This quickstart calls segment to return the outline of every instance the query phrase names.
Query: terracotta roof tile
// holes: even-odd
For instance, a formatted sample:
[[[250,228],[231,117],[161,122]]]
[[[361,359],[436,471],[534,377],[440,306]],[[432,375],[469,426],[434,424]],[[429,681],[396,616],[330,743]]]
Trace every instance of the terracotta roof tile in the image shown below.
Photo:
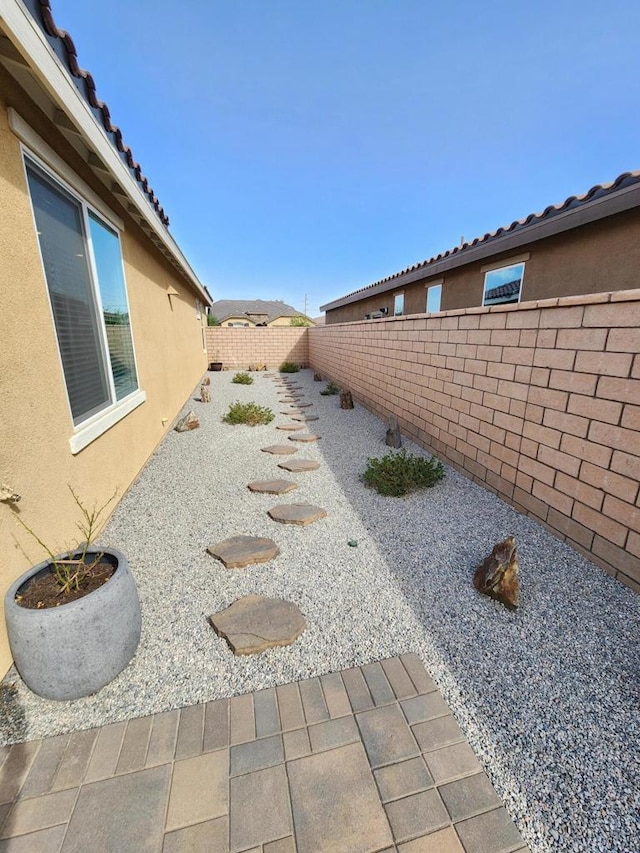
[[[93,109],[97,111],[101,122],[117,151],[121,154],[164,225],[169,226],[169,219],[149,184],[148,179],[143,175],[141,166],[134,158],[130,147],[124,143],[121,129],[112,123],[110,111],[106,103],[97,97],[94,78],[90,72],[80,67],[74,42],[69,33],[57,26],[53,17],[50,0],[38,0],[42,18],[41,24],[46,34],[63,46],[63,58],[71,75],[85,84],[79,89]]]

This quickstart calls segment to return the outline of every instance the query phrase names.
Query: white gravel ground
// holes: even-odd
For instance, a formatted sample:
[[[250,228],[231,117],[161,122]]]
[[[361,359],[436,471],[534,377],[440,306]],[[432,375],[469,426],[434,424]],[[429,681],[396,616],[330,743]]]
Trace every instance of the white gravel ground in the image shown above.
[[[385,426],[359,405],[352,411],[340,410],[337,397],[323,397],[309,370],[296,374],[313,406],[305,412],[320,416],[308,426],[323,437],[316,444],[300,446],[296,456],[320,460],[320,470],[291,474],[277,467],[282,458],[259,452],[262,446],[288,442],[287,433],[274,428],[289,419],[280,413],[274,381],[256,373],[254,386],[233,386],[231,373],[211,373],[212,404],[187,403],[201,417],[201,429],[182,434],[171,431],[121,502],[101,539],[127,553],[142,598],[143,632],[139,650],[127,670],[95,696],[69,703],[49,702],[31,694],[12,670],[2,685],[5,742],[37,738],[268,687],[412,651],[420,654],[533,851],[635,852],[640,836],[640,654],[638,646],[640,598],[485,490],[447,468],[447,478],[434,489],[402,499],[385,498],[363,487],[359,479],[368,457],[384,455]],[[296,601],[308,621],[308,629],[293,646],[237,659],[207,624],[207,616],[251,591]],[[523,604],[516,614],[476,593],[469,582],[474,568],[496,542],[510,533],[518,537]],[[206,553],[206,546],[236,534],[270,536],[283,553],[271,563],[229,571]],[[265,512],[278,502],[311,502],[326,509],[329,517],[305,528],[273,523]],[[270,425],[252,428],[222,424],[221,417],[233,400],[253,400],[279,413]],[[280,498],[248,492],[249,480],[282,477],[299,482],[299,489]],[[358,548],[347,547],[348,539],[358,539]]]

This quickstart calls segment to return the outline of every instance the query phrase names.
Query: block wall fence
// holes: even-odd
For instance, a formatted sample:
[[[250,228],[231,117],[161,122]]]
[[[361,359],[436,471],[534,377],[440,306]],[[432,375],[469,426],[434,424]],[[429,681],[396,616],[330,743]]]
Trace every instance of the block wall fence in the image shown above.
[[[265,364],[271,368],[277,367],[284,361],[296,362],[303,367],[309,366],[307,327],[276,327],[238,328],[219,326],[211,326],[205,328],[206,344],[208,362],[223,362],[223,368],[247,370],[250,365]]]
[[[402,432],[549,529],[626,585],[640,592],[640,290],[546,300],[499,307],[467,309],[436,314],[330,325],[307,329],[310,365],[353,393],[354,398],[381,417],[396,416]]]

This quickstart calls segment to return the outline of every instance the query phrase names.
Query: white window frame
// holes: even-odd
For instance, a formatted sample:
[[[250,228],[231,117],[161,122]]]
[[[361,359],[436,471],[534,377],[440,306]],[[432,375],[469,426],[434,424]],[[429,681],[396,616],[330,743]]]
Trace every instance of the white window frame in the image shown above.
[[[111,400],[104,408],[77,424],[74,424],[57,332],[55,336],[60,368],[63,379],[70,421],[73,426],[73,433],[69,439],[71,453],[75,455],[135,409],[146,400],[146,394],[140,387],[140,380],[124,265],[120,235],[124,230],[124,224],[81,179],[64,162],[41,138],[26,125],[30,133],[30,147],[21,142],[22,159],[26,189],[30,200],[34,230],[37,234],[37,226],[29,189],[27,170],[28,159],[54,183],[58,185],[80,205],[82,212],[84,236],[88,250],[89,272],[97,314],[99,338]],[[120,400],[117,401],[103,315],[102,299],[99,286],[89,224],[89,211],[116,233],[120,244],[120,257],[131,336],[133,356],[138,388]],[[46,289],[52,322],[55,330],[55,323],[48,283]],[[46,271],[38,243],[43,275],[46,284]]]
[[[441,281],[432,282],[427,285],[426,284],[425,313],[438,313],[442,310],[441,307],[441,300],[443,284],[443,280],[439,280]],[[435,312],[431,312],[428,307],[429,297],[429,292],[435,288],[439,288],[440,292],[439,309]]]
[[[404,302],[405,292],[403,291],[394,294],[394,317],[403,316],[404,314]],[[397,312],[397,301],[401,296],[402,302],[401,310]]]
[[[522,297],[526,267],[526,259],[521,259],[517,260],[512,260],[489,268],[485,267],[481,268],[484,273],[484,281],[482,303],[482,307],[500,307],[501,305],[518,304],[522,301]],[[485,303],[487,288],[487,278],[494,272],[513,268],[522,266],[522,275],[520,281],[520,287],[517,302],[510,301],[487,306]]]

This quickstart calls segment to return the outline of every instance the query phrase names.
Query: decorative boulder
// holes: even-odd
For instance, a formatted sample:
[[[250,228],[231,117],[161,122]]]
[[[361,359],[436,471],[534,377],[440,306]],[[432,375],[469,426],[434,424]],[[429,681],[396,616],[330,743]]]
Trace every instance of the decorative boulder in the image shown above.
[[[492,551],[476,569],[473,579],[474,587],[480,592],[498,600],[504,604],[510,609],[516,609],[519,604],[519,568],[517,558],[517,546],[515,537],[509,536],[503,541],[495,545]]]
[[[389,420],[389,426],[386,433],[386,445],[397,449],[402,447],[402,440],[397,420],[393,415]]]
[[[201,402],[206,403],[211,402],[211,396],[209,388],[203,383],[200,390],[200,398]]]
[[[200,424],[199,420],[195,412],[191,411],[189,413],[179,420],[174,428],[175,431],[182,432],[199,428]]]
[[[340,407],[343,409],[353,409],[354,407],[351,391],[340,391]]]
[[[315,372],[313,378],[314,381],[318,382],[323,380],[322,374],[318,372]]]
[[[209,386],[211,381],[209,377],[206,377],[203,379],[201,384],[205,386]]]

